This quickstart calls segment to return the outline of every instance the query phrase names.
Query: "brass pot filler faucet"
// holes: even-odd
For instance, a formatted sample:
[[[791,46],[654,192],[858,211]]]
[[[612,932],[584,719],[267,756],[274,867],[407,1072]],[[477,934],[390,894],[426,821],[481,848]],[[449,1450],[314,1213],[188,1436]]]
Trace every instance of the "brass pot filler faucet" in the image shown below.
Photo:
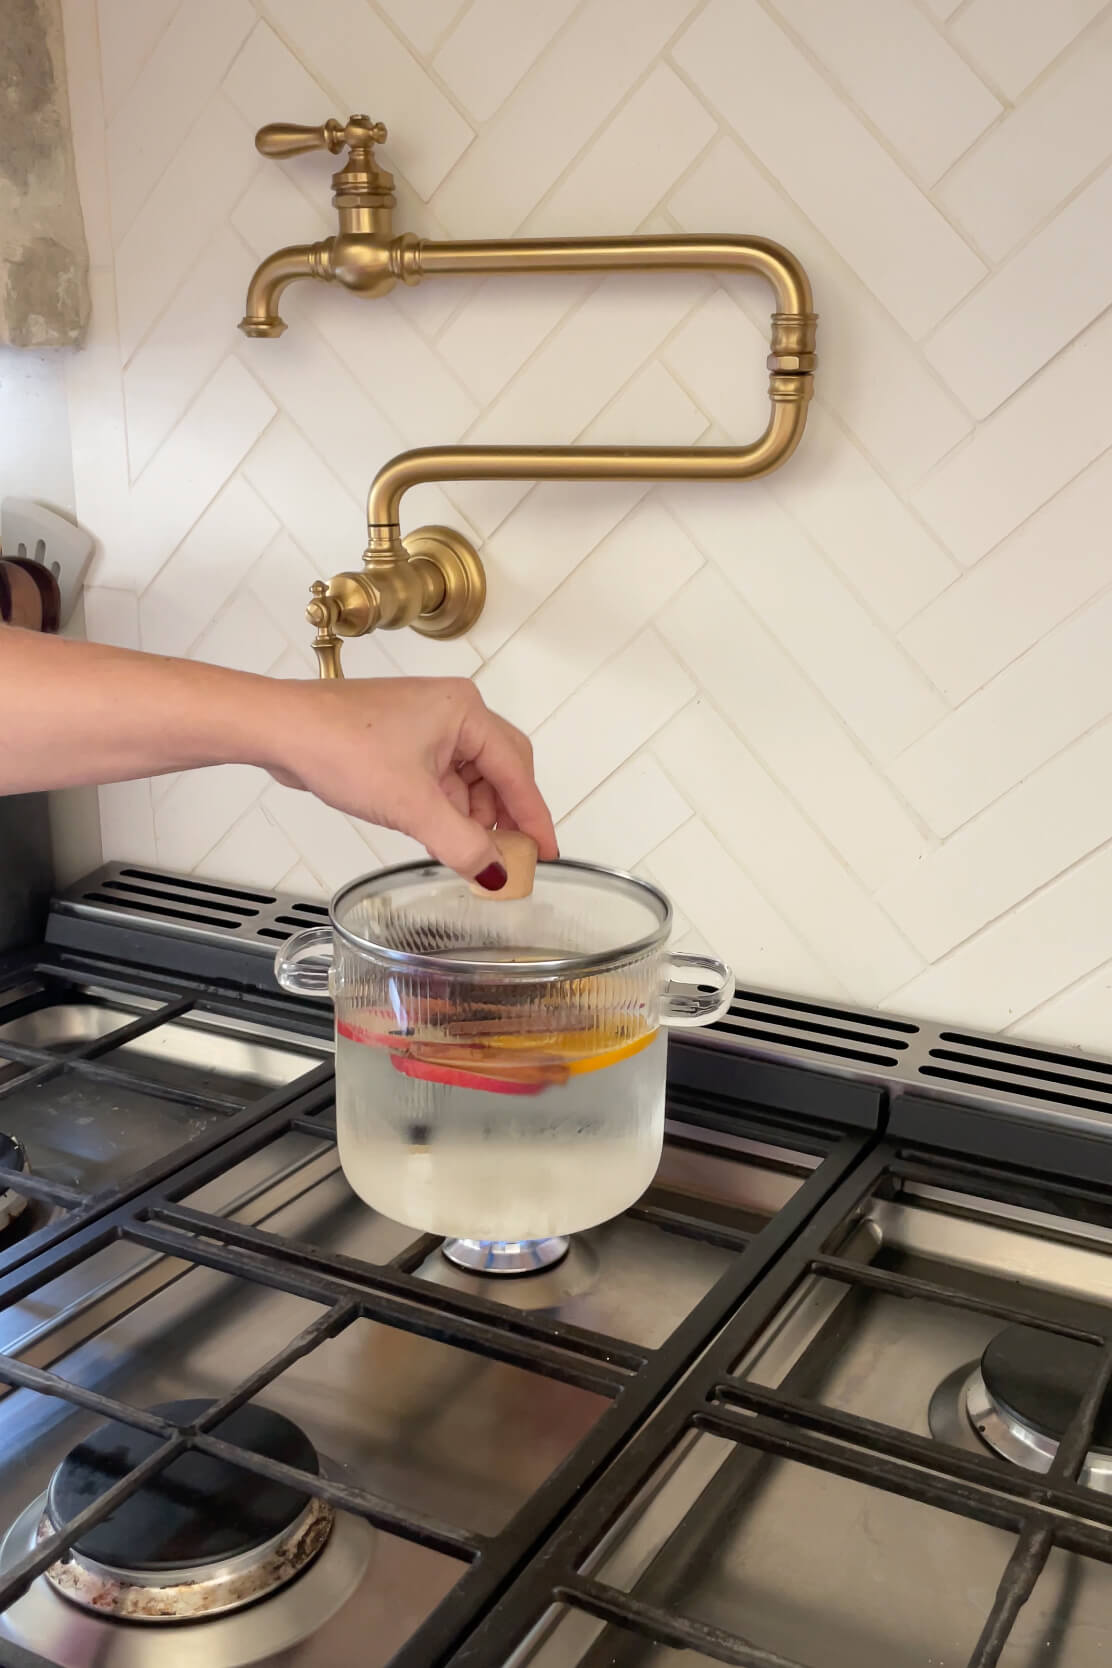
[[[406,489],[421,482],[484,479],[638,479],[737,480],[769,473],[789,458],[802,436],[814,377],[816,321],[808,276],[793,254],[770,240],[729,234],[440,242],[392,232],[393,176],[378,166],[373,147],[386,139],[386,127],[357,114],[344,127],[333,118],[316,127],[272,123],[257,132],[256,148],[267,157],[287,157],[318,149],[349,150],[343,167],[331,178],[340,231],[322,242],[284,248],[266,257],[250,280],[242,330],[248,337],[277,337],[286,329],[277,308],[286,285],[303,277],[338,283],[368,298],[388,293],[398,281],[412,286],[431,274],[697,270],[756,271],[769,280],[778,308],[772,315],[768,423],[760,438],[740,447],[454,446],[420,448],[403,452],[384,465],[371,483],[368,499],[369,538],[362,569],[315,582],[307,612],[322,677],[339,678],[341,639],[409,625],[426,637],[449,638],[466,633],[482,612],[486,587],[482,560],[467,539],[453,529],[429,526],[401,538],[400,503]]]

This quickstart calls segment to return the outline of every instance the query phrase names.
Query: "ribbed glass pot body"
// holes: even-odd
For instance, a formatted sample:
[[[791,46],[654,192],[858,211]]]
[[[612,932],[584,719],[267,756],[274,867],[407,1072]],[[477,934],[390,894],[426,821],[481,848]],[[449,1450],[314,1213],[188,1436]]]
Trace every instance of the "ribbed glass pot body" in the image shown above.
[[[525,1241],[582,1230],[616,1215],[644,1192],[656,1170],[663,1136],[667,1025],[707,1024],[726,1010],[733,990],[729,969],[712,958],[672,956],[666,948],[672,912],[662,893],[635,878],[587,865],[562,862],[539,865],[533,895],[520,901],[483,900],[453,873],[430,863],[384,871],[352,883],[332,900],[332,929],[312,929],[283,946],[275,966],[284,988],[303,994],[332,993],[336,1019],[337,1132],[341,1163],[352,1188],[372,1207],[419,1230],[480,1240]],[[671,984],[671,971],[691,967],[692,984]]]

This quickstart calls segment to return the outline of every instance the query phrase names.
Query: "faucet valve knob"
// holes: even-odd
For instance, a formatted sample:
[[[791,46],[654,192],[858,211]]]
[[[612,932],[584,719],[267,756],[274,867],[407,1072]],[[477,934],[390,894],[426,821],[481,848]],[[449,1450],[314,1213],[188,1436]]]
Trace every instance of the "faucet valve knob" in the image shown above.
[[[387,130],[384,124],[370,121],[366,115],[352,115],[346,125],[331,117],[318,127],[286,123],[271,123],[258,130],[255,141],[257,150],[264,156],[275,158],[290,157],[317,150],[327,150],[334,155],[346,147],[364,147],[385,142]]]

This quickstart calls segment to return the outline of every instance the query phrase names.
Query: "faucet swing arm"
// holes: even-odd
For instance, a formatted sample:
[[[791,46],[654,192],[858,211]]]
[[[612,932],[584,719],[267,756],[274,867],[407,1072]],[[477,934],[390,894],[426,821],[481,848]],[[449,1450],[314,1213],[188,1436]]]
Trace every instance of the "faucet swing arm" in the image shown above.
[[[460,533],[434,526],[401,536],[401,500],[408,488],[424,482],[487,479],[574,480],[739,480],[767,474],[789,459],[803,433],[814,380],[816,321],[808,276],[794,255],[769,239],[729,234],[437,242],[392,233],[393,179],[374,164],[373,146],[386,132],[365,117],[353,117],[345,129],[333,121],[317,129],[274,127],[261,130],[256,142],[265,155],[288,155],[304,149],[352,147],[345,168],[332,179],[341,231],[321,243],[280,250],[263,261],[251,280],[242,328],[247,335],[272,337],[286,329],[276,309],[286,285],[303,277],[339,283],[364,296],[384,294],[398,282],[412,285],[434,275],[688,270],[757,272],[769,282],[775,298],[768,359],[770,415],[763,435],[737,447],[455,445],[408,450],[387,462],[371,484],[368,499],[368,541],[361,570],[315,583],[308,612],[322,676],[340,676],[340,639],[376,629],[409,626],[434,638],[460,635],[474,624],[485,601],[485,579],[479,555]]]

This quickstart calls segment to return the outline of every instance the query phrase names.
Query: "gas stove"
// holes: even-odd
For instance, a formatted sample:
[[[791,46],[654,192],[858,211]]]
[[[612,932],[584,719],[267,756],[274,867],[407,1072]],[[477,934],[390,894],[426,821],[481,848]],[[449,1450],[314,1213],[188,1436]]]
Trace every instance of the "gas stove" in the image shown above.
[[[0,1664],[62,1668],[398,1665],[402,1668],[558,1668],[722,1662],[757,1668],[924,1668],[954,1664],[1090,1668],[1112,1649],[1112,1064],[759,991],[742,991],[719,1027],[671,1047],[667,1144],[654,1187],[624,1216],[576,1239],[556,1265],[499,1276],[449,1260],[442,1243],[373,1213],[346,1186],[335,1153],[329,1008],[280,996],[268,971],[276,943],[323,914],[320,905],[114,865],[52,904],[44,941],[0,963]]]

